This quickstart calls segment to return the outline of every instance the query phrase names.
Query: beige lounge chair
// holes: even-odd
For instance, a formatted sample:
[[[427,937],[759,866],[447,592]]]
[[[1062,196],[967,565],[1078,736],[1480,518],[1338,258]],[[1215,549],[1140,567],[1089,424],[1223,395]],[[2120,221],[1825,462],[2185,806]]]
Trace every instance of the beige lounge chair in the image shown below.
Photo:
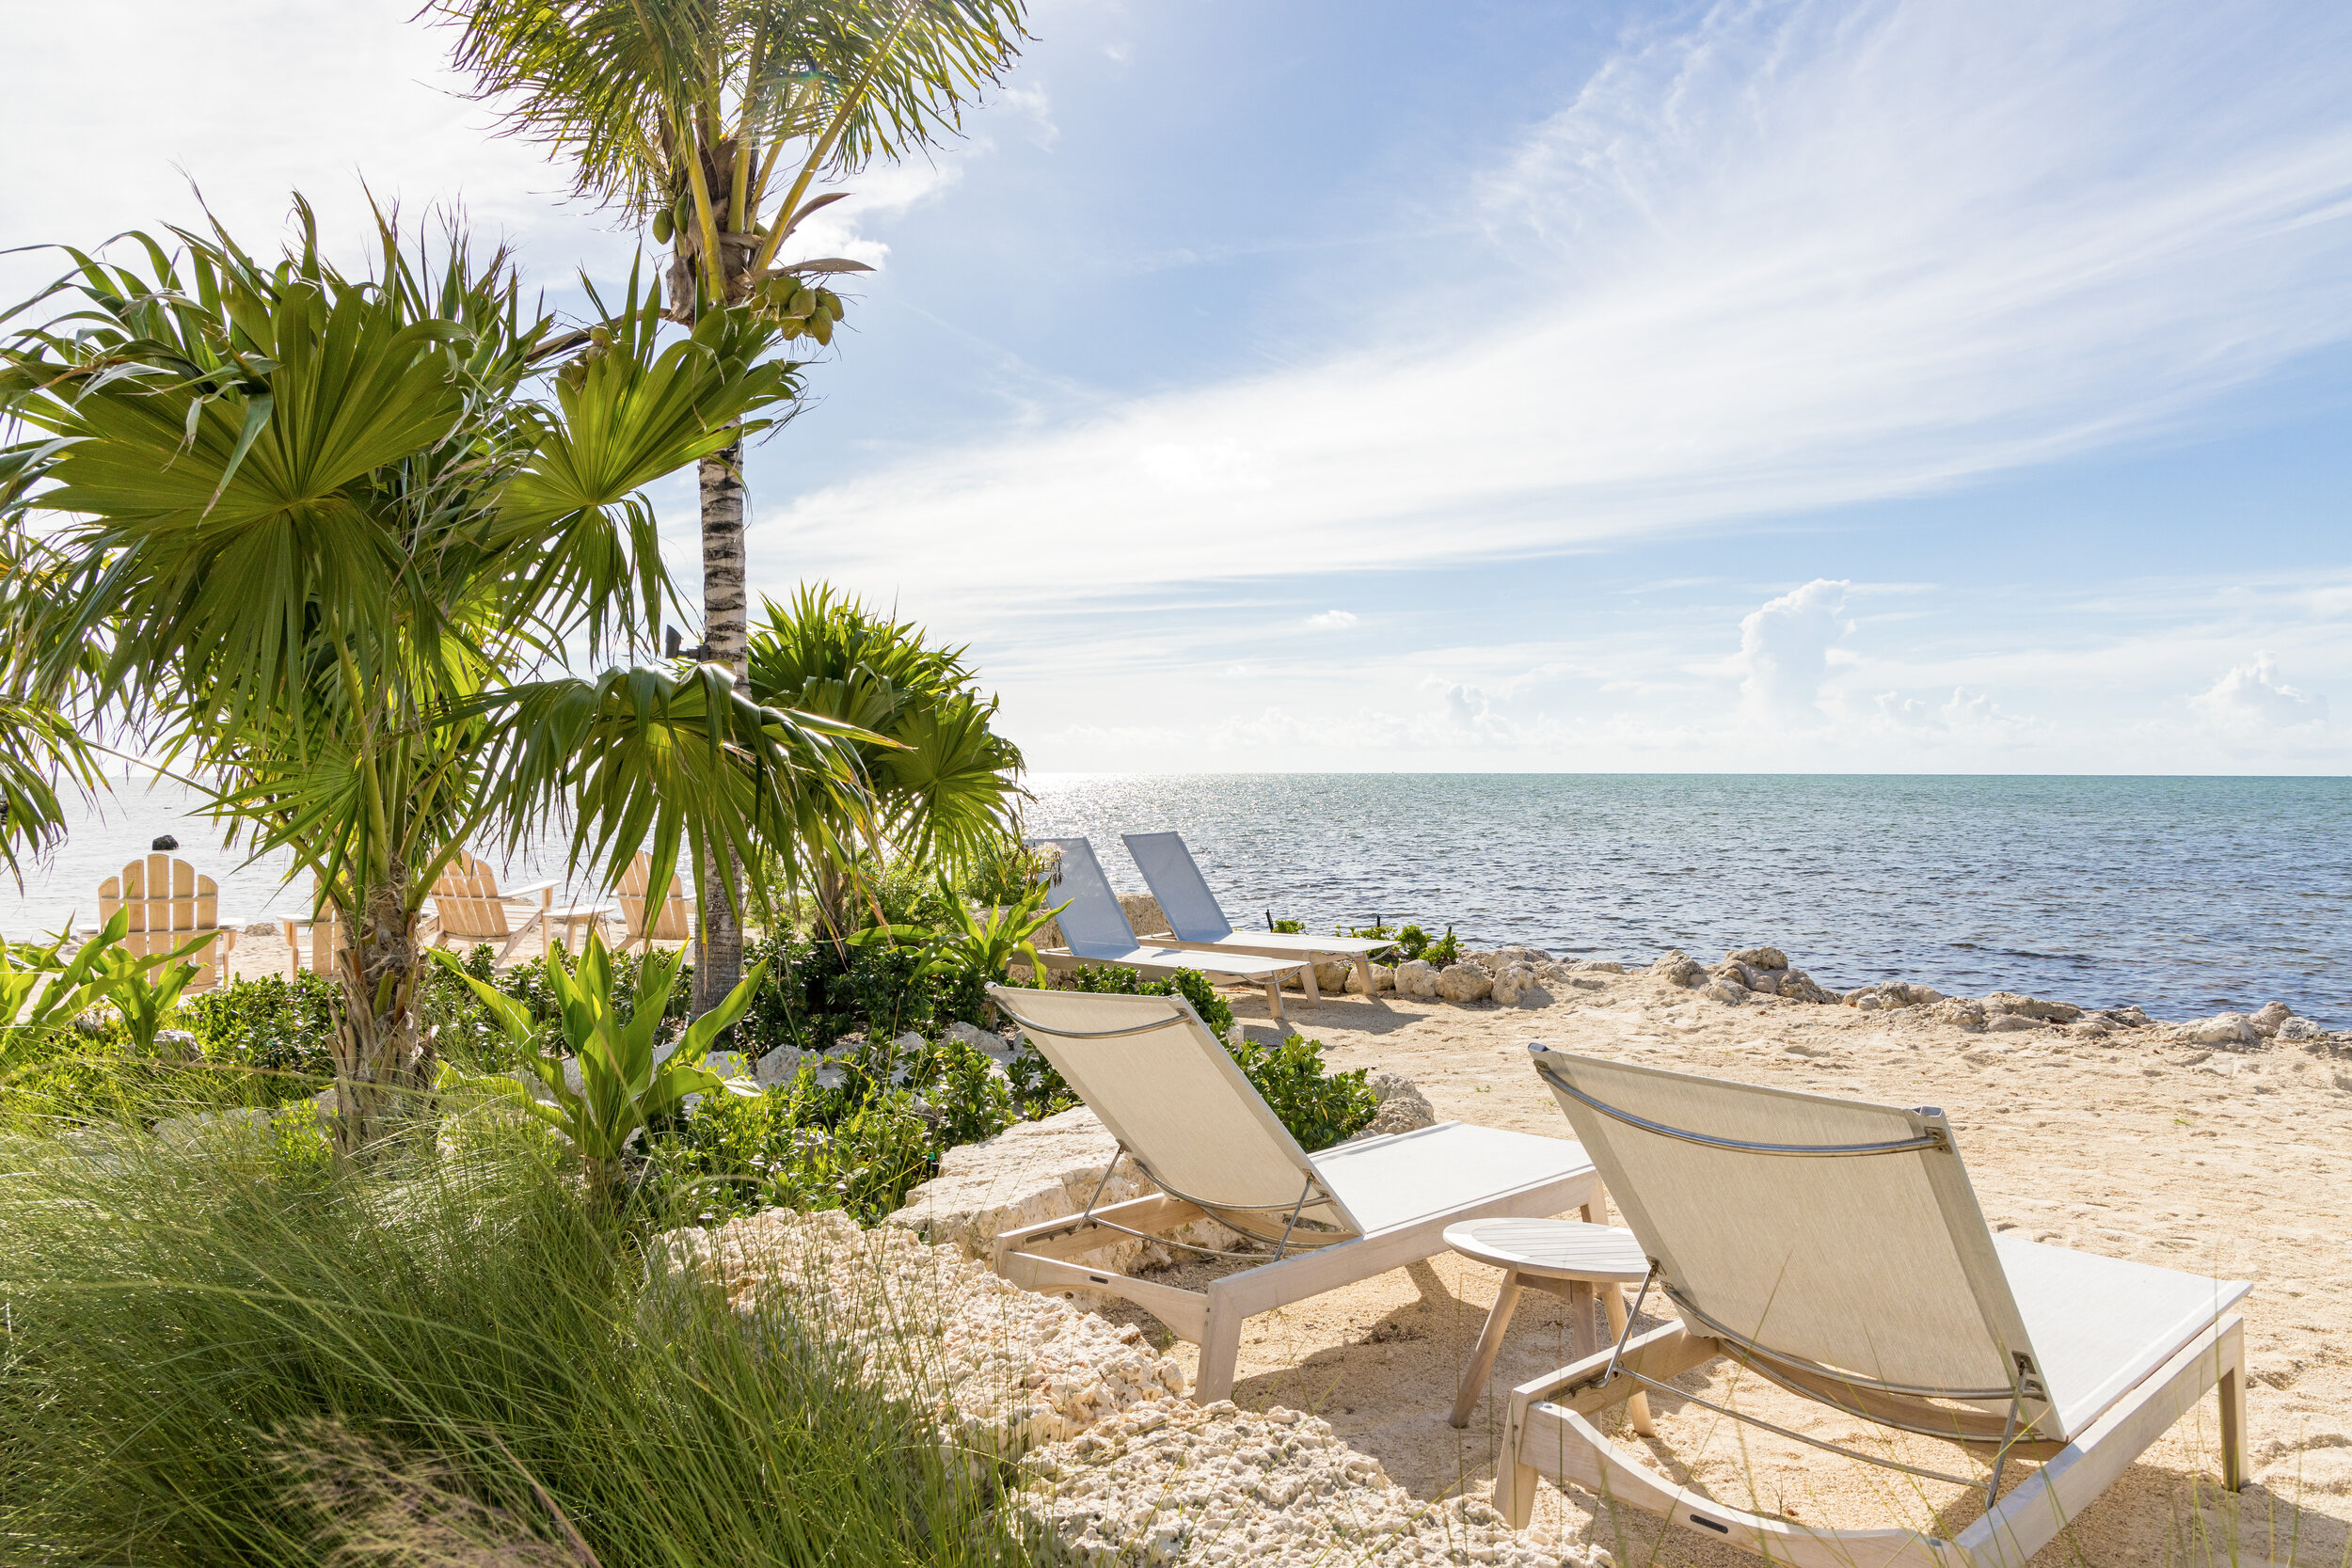
[[[1378,989],[1371,965],[1371,956],[1396,945],[1388,939],[1320,937],[1308,934],[1236,930],[1230,922],[1179,832],[1122,834],[1125,844],[1171,928],[1168,933],[1141,935],[1144,944],[1201,951],[1218,951],[1315,961],[1334,958],[1354,963],[1366,998],[1377,998]]]
[[[1184,999],[993,988],[990,992],[1159,1188],[1160,1195],[1119,1203],[1006,1232],[994,1239],[993,1268],[1023,1288],[1101,1290],[1141,1306],[1201,1351],[1192,1397],[1204,1404],[1231,1395],[1242,1324],[1248,1318],[1446,1251],[1445,1227],[1469,1218],[1550,1216],[1581,1207],[1594,1194],[1595,1169],[1581,1148],[1568,1141],[1452,1122],[1310,1153],[1302,1150]],[[1085,1255],[1138,1235],[1208,1257],[1232,1257],[1169,1237],[1207,1216],[1275,1250],[1238,1259],[1248,1266],[1195,1292],[1088,1265]]]
[[[672,877],[668,897],[657,900],[649,896],[650,855],[641,850],[624,872],[614,896],[627,929],[619,950],[626,952],[633,944],[650,949],[652,942],[691,940],[691,913],[678,877]]]
[[[1527,1524],[1538,1472],[1668,1517],[1695,1533],[1806,1568],[1916,1564],[1940,1568],[2020,1568],[2203,1397],[2217,1388],[2223,1485],[2236,1490],[2246,1475],[2243,1320],[2230,1312],[2249,1286],[1995,1236],[1985,1226],[1946,1117],[1936,1109],[1907,1110],[1708,1080],[1534,1048],[1536,1071],[1556,1095],[1652,1264],[1643,1295],[1677,1312],[1681,1321],[1637,1335],[1512,1393],[1495,1504],[1518,1527]],[[1832,1529],[1746,1511],[1683,1487],[1607,1440],[1591,1418],[1644,1387],[1756,1425],[1771,1425],[1677,1387],[1667,1380],[1721,1356],[1849,1417],[1957,1443],[1988,1462],[1989,1477],[1947,1475],[1775,1427],[1770,1430],[1856,1459],[1983,1490],[1990,1509],[1949,1539],[1906,1528]],[[2036,1473],[2001,1496],[2001,1469],[2010,1459],[2040,1459]]]
[[[546,880],[501,891],[494,870],[461,848],[437,878],[433,894],[437,928],[432,940],[435,946],[450,942],[502,943],[497,961],[505,963],[524,936],[536,928],[541,935],[543,958],[548,947],[552,893],[558,882]],[[535,894],[539,906],[525,913],[510,906],[523,903]]]
[[[186,863],[158,851],[126,864],[119,875],[106,879],[99,891],[101,927],[119,910],[128,911],[128,931],[123,946],[130,955],[143,958],[170,953],[209,931],[216,939],[190,956],[200,966],[186,990],[207,990],[220,980],[220,966],[235,943],[236,932],[219,927],[216,883]]]
[[[1033,840],[1056,846],[1061,852],[1047,904],[1064,906],[1057,917],[1066,946],[1041,950],[1040,957],[1049,970],[1066,972],[1094,965],[1119,965],[1151,977],[1165,978],[1187,968],[1213,979],[1263,985],[1274,1022],[1286,1025],[1280,989],[1287,976],[1299,975],[1310,1006],[1321,1002],[1311,964],[1250,957],[1172,958],[1167,948],[1144,946],[1137,940],[1087,838],[1077,837]]]

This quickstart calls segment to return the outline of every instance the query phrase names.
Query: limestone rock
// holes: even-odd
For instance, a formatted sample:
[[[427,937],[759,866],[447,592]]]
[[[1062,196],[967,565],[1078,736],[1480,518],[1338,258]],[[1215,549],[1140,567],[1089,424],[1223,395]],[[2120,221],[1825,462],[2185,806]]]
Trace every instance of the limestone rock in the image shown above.
[[[1512,962],[1504,965],[1497,972],[1491,982],[1490,997],[1501,1006],[1539,1006],[1550,999],[1541,989],[1536,970],[1525,962]]]
[[[917,1232],[933,1244],[956,1245],[971,1258],[986,1259],[999,1232],[1081,1212],[1101,1182],[1100,1205],[1157,1193],[1158,1188],[1124,1155],[1105,1183],[1102,1178],[1119,1146],[1089,1108],[1080,1106],[1041,1120],[1017,1125],[984,1142],[950,1148],[941,1158],[939,1175],[910,1191],[907,1203],[884,1223]],[[1121,1272],[1171,1259],[1168,1250],[1141,1241],[1125,1241],[1089,1255]],[[1230,1245],[1232,1234],[1214,1222],[1203,1220],[1179,1237],[1208,1246]]]
[[[1375,1072],[1367,1080],[1376,1098],[1378,1109],[1373,1121],[1345,1142],[1353,1142],[1413,1131],[1435,1124],[1438,1119],[1434,1108],[1410,1079],[1391,1072]]]
[[[1314,962],[1313,968],[1317,985],[1321,991],[1332,994],[1344,994],[1354,967],[1349,961],[1339,958]]]
[[[954,1449],[1012,1457],[1033,1445],[1068,1438],[1121,1411],[1180,1394],[1184,1381],[1175,1363],[1152,1352],[1137,1327],[1118,1328],[1054,1295],[1025,1291],[946,1247],[928,1247],[906,1230],[886,1227],[865,1232],[840,1212],[805,1215],[771,1209],[710,1230],[679,1229],[658,1236],[648,1249],[655,1285],[650,1309],[659,1312],[665,1290],[695,1286],[718,1291],[739,1314],[757,1323],[780,1307],[826,1327],[863,1380],[936,1418],[940,1442]]]
[[[2134,1005],[2122,1007],[2104,1009],[2102,1015],[2120,1026],[2127,1028],[2145,1028],[2153,1026],[2154,1021],[2139,1006]]]
[[[1673,985],[1687,988],[1695,987],[1705,982],[1707,971],[1679,949],[1670,949],[1651,966],[1650,974]]]
[[[2250,1017],[2242,1013],[2225,1012],[2204,1020],[2193,1022],[2180,1026],[2179,1038],[2191,1043],[2226,1045],[2255,1043],[2264,1037]]]
[[[1393,983],[1398,995],[1422,999],[1435,998],[1438,992],[1439,972],[1431,964],[1423,960],[1414,959],[1397,966],[1393,972]]]
[[[1148,894],[1138,895],[1120,895],[1119,902],[1130,927],[1138,937],[1171,934],[1171,928],[1155,897]]]
[[[2028,1031],[2042,1027],[2046,1022],[2026,1014],[2004,1012],[1987,1012],[1983,1026],[1985,1032],[2018,1032]]]
[[[2328,1032],[2312,1021],[2296,1016],[2291,1016],[2279,1026],[2275,1037],[2282,1041],[2298,1042],[2314,1042],[2328,1038]]]
[[[2258,1031],[2266,1037],[2274,1036],[2292,1015],[2291,1010],[2285,1004],[2273,1000],[2250,1017],[2251,1021]]]
[[[1931,1006],[1930,1015],[1936,1022],[1955,1026],[1972,1033],[1984,1031],[1988,1025],[1988,1013],[1980,1002],[1963,998],[1949,998]]]
[[[2083,1009],[2072,1004],[2046,1000],[2006,991],[1991,992],[1983,999],[1989,1011],[1994,1009],[2047,1022],[2070,1023],[2082,1017]]]
[[[804,1065],[813,1068],[816,1082],[822,1087],[838,1087],[846,1075],[841,1065],[818,1053],[803,1053],[787,1044],[774,1048],[757,1060],[753,1074],[763,1085],[777,1085],[790,1082]]]
[[[1930,987],[1899,981],[1886,981],[1851,990],[1844,994],[1843,1001],[1864,1011],[1888,1010],[1918,1006],[1929,1006],[1945,1000],[1943,993]],[[1995,999],[1988,998],[1988,1005]]]
[[[1833,1005],[1840,998],[1818,984],[1804,970],[1791,968],[1780,975],[1775,993],[1787,1000],[1816,1005]]]
[[[1530,965],[1538,965],[1550,961],[1550,955],[1544,949],[1524,945],[1507,945],[1495,950],[1492,958],[1502,962],[1513,962]]]
[[[1788,970],[1790,966],[1785,953],[1776,947],[1759,946],[1731,951],[1726,956],[1727,960],[1768,971]]]
[[[1375,986],[1381,991],[1396,990],[1396,972],[1392,967],[1376,964],[1370,965]],[[1361,974],[1350,965],[1344,990],[1351,994],[1362,994],[1363,985]]]
[[[1714,978],[1698,988],[1699,993],[1712,1000],[1728,1005],[1737,1005],[1746,1002],[1754,993],[1733,981],[1722,978]]]
[[[1574,967],[1582,972],[1602,974],[1622,974],[1628,972],[1625,964],[1610,960],[1589,960],[1577,963]]]
[[[1438,974],[1436,990],[1438,997],[1449,1002],[1466,1004],[1486,999],[1492,991],[1493,982],[1486,971],[1473,963],[1466,961],[1449,967]]]

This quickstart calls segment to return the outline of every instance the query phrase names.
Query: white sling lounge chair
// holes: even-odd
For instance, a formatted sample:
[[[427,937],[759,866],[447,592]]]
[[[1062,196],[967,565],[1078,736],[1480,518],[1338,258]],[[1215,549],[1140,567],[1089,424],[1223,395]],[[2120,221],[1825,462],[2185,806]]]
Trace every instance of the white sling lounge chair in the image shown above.
[[[1446,1251],[1445,1227],[1474,1218],[1550,1216],[1579,1208],[1594,1195],[1594,1165],[1574,1142],[1452,1122],[1306,1154],[1184,999],[992,988],[990,992],[1163,1192],[1131,1200],[1008,1231],[994,1239],[994,1271],[1025,1289],[1097,1289],[1137,1304],[1201,1350],[1192,1398],[1205,1404],[1230,1396],[1245,1319]],[[1139,1235],[1188,1252],[1232,1258],[1168,1237],[1207,1215],[1276,1249],[1197,1293],[1086,1265],[1085,1254]]]
[[[1668,1517],[1690,1530],[1806,1568],[1914,1564],[1942,1568],[2021,1568],[2211,1388],[2217,1388],[2223,1484],[2235,1491],[2245,1477],[2243,1320],[2229,1311],[2249,1287],[1992,1235],[1979,1209],[1947,1122],[1938,1109],[1907,1110],[1714,1081],[1534,1048],[1534,1058],[1651,1261],[1644,1294],[1668,1299],[1681,1322],[1636,1335],[1513,1392],[1494,1501],[1516,1526],[1527,1523],[1537,1472]],[[1677,1484],[1610,1443],[1589,1418],[1645,1386],[1850,1457],[1983,1490],[1990,1510],[1949,1539],[1904,1528],[1821,1529],[1733,1507]],[[1774,1427],[1673,1386],[1666,1381],[1720,1355],[1851,1417],[1964,1445],[1990,1464],[1990,1480],[1941,1474]],[[2001,1467],[2010,1458],[2041,1459],[2038,1472],[2000,1497]]]
[[[1371,967],[1371,955],[1394,946],[1392,941],[1235,930],[1207,883],[1180,833],[1168,832],[1122,834],[1125,845],[1171,927],[1168,935],[1141,937],[1145,944],[1305,959],[1340,958],[1353,962],[1367,998],[1377,998],[1378,991]]]
[[[1166,978],[1186,968],[1212,978],[1263,985],[1274,1022],[1286,1024],[1280,990],[1284,978],[1298,974],[1310,1005],[1320,1004],[1311,965],[1295,958],[1286,962],[1252,957],[1212,957],[1204,960],[1174,958],[1167,948],[1139,943],[1086,837],[1039,839],[1030,842],[1056,846],[1061,853],[1049,903],[1067,904],[1057,917],[1066,945],[1039,953],[1049,970],[1067,971],[1101,963],[1123,966],[1153,978]]]

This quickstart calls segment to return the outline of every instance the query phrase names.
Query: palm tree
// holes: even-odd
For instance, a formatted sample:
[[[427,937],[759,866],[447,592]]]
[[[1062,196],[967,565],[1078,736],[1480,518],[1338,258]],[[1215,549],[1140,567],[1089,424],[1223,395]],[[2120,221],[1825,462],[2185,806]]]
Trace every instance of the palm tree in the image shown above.
[[[668,301],[673,320],[690,324],[706,309],[753,303],[788,333],[828,343],[843,306],[818,279],[866,267],[836,258],[778,263],[782,245],[808,216],[844,193],[811,194],[818,178],[850,173],[877,156],[895,159],[959,130],[961,108],[1008,68],[1023,38],[1024,0],[436,0],[427,9],[459,28],[453,57],[501,107],[506,128],[557,147],[575,162],[577,191],[650,223],[657,242],[673,245]],[[706,657],[744,677],[747,636],[741,442],[737,439],[705,456],[700,471]],[[722,997],[741,971],[741,930],[732,918],[733,864],[704,865],[695,1006]]]
[[[707,311],[688,335],[664,330],[658,299],[637,283],[586,337],[524,310],[507,257],[476,258],[453,225],[442,261],[409,258],[381,214],[377,276],[351,278],[320,258],[310,211],[297,199],[301,244],[273,266],[253,260],[223,230],[174,230],[183,257],[143,234],[144,269],[87,258],[55,287],[78,308],[0,344],[0,409],[39,434],[0,454],[18,479],[1,499],[21,540],[35,511],[59,519],[47,542],[56,568],[0,594],[0,627],[31,698],[135,735],[181,775],[210,781],[211,811],[257,852],[286,847],[351,936],[336,1057],[343,1155],[376,1147],[405,1093],[431,1086],[435,1062],[413,1017],[421,908],[438,872],[476,834],[519,846],[554,815],[569,815],[572,856],[613,878],[648,839],[662,879],[681,851],[750,853],[853,813],[851,772],[830,726],[761,710],[718,668],[565,673],[566,660],[648,642],[667,583],[643,487],[733,439],[743,420],[795,395],[793,369],[771,356],[776,331],[739,309]]]
[[[1016,779],[1025,762],[1016,745],[992,730],[998,699],[980,697],[961,649],[926,646],[918,625],[888,619],[827,585],[801,589],[788,609],[763,598],[763,620],[749,641],[750,690],[760,704],[834,721],[887,741],[850,742],[868,785],[869,802],[860,820],[890,853],[958,865],[973,862],[1012,832],[1023,791]],[[845,915],[853,882],[856,832],[845,822],[803,844],[793,871],[813,886],[820,918],[837,941],[847,934]]]

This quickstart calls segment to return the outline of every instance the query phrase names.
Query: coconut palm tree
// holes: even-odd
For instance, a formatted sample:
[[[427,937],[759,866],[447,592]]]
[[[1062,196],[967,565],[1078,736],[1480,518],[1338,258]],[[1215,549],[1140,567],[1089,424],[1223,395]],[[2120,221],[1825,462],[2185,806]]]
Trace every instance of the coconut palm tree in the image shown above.
[[[702,309],[752,303],[787,333],[828,344],[843,304],[821,279],[868,268],[838,257],[779,261],[785,244],[808,216],[846,193],[812,194],[818,178],[850,173],[878,156],[894,160],[958,131],[961,108],[1007,69],[1023,39],[1024,0],[436,0],[426,11],[458,29],[453,58],[499,106],[507,130],[548,143],[573,160],[578,192],[649,223],[656,242],[672,245],[668,300],[673,320],[691,324]],[[715,449],[700,465],[706,657],[743,677],[747,629],[740,440]],[[696,981],[698,1009],[723,995],[740,971],[741,935],[723,891],[734,881],[733,865],[705,867]]]
[[[10,526],[45,513],[56,570],[0,594],[0,622],[32,700],[124,730],[182,776],[210,783],[210,810],[257,852],[286,848],[353,938],[340,975],[345,1002],[336,1054],[344,1155],[375,1148],[406,1094],[431,1085],[434,1053],[414,1022],[421,909],[437,874],[470,839],[498,837],[511,849],[568,816],[572,856],[612,878],[648,840],[661,879],[681,852],[747,854],[854,815],[852,770],[831,727],[761,709],[717,666],[568,673],[569,662],[649,643],[667,584],[643,485],[695,462],[797,391],[773,328],[740,309],[711,310],[678,334],[636,277],[585,339],[525,309],[506,256],[475,257],[453,226],[440,261],[408,255],[382,214],[375,276],[349,277],[320,257],[310,210],[297,199],[301,241],[274,265],[253,260],[222,230],[133,236],[144,267],[85,257],[51,293],[75,308],[0,343],[0,408],[37,435],[8,450]]]
[[[1016,823],[1023,756],[1014,743],[992,730],[998,699],[979,695],[962,649],[928,646],[918,626],[882,616],[827,584],[802,588],[788,608],[763,597],[763,616],[749,640],[750,689],[758,702],[853,726],[891,744],[851,742],[870,793],[858,822],[889,853],[960,865],[998,846]],[[860,833],[843,822],[802,843],[793,870],[813,887],[820,917],[836,939],[842,937]]]

